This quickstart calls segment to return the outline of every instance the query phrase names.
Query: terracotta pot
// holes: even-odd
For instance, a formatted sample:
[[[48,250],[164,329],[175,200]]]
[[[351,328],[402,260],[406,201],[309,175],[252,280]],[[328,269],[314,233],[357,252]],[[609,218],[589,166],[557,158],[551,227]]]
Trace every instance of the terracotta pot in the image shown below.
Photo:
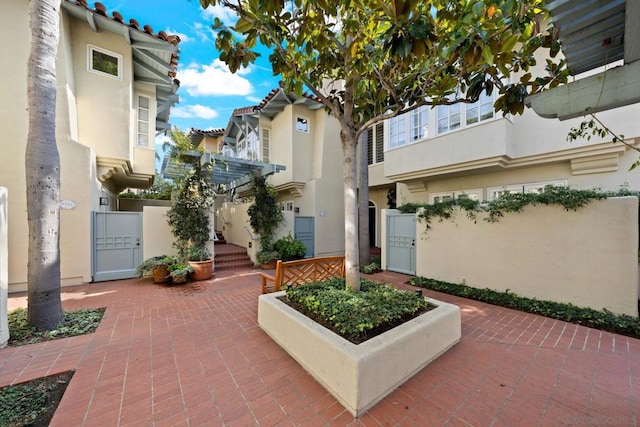
[[[267,263],[265,263],[261,264],[261,268],[264,269],[275,269],[276,267],[276,263],[274,260],[273,262]]]
[[[188,261],[189,266],[190,266],[195,270],[191,274],[191,278],[193,281],[206,280],[210,279],[213,275],[213,259],[209,260],[203,261]]]
[[[167,266],[162,265],[160,266],[154,267],[152,271],[153,279],[154,283],[164,283],[168,281],[169,277],[169,271],[167,267]]]

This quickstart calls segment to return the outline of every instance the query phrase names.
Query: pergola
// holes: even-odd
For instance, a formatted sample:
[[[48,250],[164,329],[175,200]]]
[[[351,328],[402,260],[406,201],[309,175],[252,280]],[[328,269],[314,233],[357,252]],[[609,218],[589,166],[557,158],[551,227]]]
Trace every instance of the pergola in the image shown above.
[[[225,156],[221,154],[208,153],[203,153],[193,150],[186,153],[186,155],[195,158],[199,158],[202,165],[209,163],[213,163],[212,184],[224,185],[226,190],[232,190],[249,183],[252,174],[257,174],[263,176],[267,176],[285,170],[286,166]],[[167,156],[163,166],[163,177],[174,179],[185,175],[192,167],[188,164],[180,162],[173,156]]]

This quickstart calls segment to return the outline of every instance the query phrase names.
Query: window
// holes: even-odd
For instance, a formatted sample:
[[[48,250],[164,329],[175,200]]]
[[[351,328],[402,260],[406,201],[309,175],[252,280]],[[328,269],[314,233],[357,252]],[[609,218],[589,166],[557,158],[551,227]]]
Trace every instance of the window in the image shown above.
[[[259,141],[258,134],[251,128],[246,124],[243,125],[246,131],[241,133],[238,138],[237,143],[237,157],[240,158],[250,160],[260,160],[259,157],[260,152],[259,149]]]
[[[460,104],[455,104],[451,105],[438,105],[437,110],[438,130],[438,134],[443,133],[460,128],[461,124],[461,108]]]
[[[400,147],[406,145],[406,114],[402,114],[389,119],[389,148],[391,149]]]
[[[270,154],[270,129],[263,128],[262,131],[262,161],[265,162],[269,162]]]
[[[308,119],[301,117],[297,117],[296,120],[296,129],[297,131],[305,133],[309,133],[309,123]]]
[[[137,114],[138,114],[137,121],[137,145],[143,147],[150,147],[150,128],[149,124],[150,120],[150,100],[148,97],[139,95],[137,98],[138,99]]]
[[[380,163],[384,161],[384,127],[383,123],[379,123],[368,129],[367,133],[368,155],[368,163],[369,165],[377,163]]]
[[[472,104],[466,104],[466,124],[469,125],[477,123],[486,120],[494,118],[494,108],[493,106],[494,100],[492,95],[490,96],[483,92],[478,101]]]
[[[447,192],[431,193],[429,199],[431,204],[438,203],[446,202],[455,199],[467,199],[479,201],[483,200],[483,189],[479,188],[478,189],[474,189],[455,191]]]
[[[89,52],[88,57],[88,69],[93,72],[100,74],[106,75],[120,79],[121,77],[121,69],[122,59],[121,55],[111,52],[89,45],[88,48]]]
[[[567,185],[567,181],[554,181],[552,182],[544,182],[524,184],[488,188],[488,199],[491,200],[498,198],[505,194],[526,193],[539,193],[543,192],[545,187],[550,186],[554,186],[558,187]]]
[[[412,142],[424,139],[428,137],[428,110],[426,106],[424,106],[410,112],[409,122],[410,136],[410,140]]]

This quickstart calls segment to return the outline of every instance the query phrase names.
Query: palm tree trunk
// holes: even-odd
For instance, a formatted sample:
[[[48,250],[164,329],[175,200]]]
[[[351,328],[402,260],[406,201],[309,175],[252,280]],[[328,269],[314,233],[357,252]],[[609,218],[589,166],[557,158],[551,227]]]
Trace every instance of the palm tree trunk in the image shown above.
[[[60,217],[59,201],[60,185],[60,161],[56,143],[55,131],[56,91],[56,58],[59,34],[59,16],[60,0],[30,0],[30,12],[31,48],[28,63],[28,82],[29,130],[25,156],[27,211],[29,233],[28,254],[28,315],[30,324],[40,330],[51,330],[63,321],[60,293],[60,274],[59,241]]]

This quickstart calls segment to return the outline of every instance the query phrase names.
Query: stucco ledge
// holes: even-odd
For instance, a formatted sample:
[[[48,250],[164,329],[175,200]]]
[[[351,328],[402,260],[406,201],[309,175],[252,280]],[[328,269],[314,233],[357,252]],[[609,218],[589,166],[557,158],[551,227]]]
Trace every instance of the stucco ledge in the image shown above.
[[[284,292],[260,295],[258,305],[258,325],[347,409],[355,417],[360,416],[427,365],[461,340],[461,316],[459,306],[427,298],[436,308],[406,323],[358,345],[353,344],[308,318],[278,299]]]

